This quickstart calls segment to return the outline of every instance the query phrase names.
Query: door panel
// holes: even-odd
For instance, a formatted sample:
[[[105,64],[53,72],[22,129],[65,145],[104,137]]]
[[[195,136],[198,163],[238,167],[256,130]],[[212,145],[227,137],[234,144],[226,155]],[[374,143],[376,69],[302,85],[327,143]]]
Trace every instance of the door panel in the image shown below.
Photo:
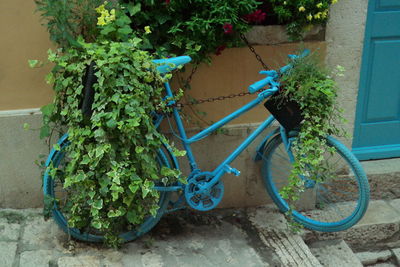
[[[361,70],[360,83],[353,143],[353,151],[359,159],[372,159],[392,157],[400,157],[400,1],[384,0],[370,0],[368,12]]]

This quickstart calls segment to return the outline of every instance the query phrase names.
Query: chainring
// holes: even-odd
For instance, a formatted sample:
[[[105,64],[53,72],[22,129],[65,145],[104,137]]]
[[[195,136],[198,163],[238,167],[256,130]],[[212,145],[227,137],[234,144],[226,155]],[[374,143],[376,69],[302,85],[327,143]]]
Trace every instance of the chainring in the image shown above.
[[[222,181],[219,181],[214,185],[210,188],[204,188],[207,184],[213,177],[210,172],[202,172],[189,179],[188,183],[185,187],[185,197],[188,204],[194,209],[202,211],[206,211],[210,210],[214,208],[219,204],[222,199],[224,192],[224,186]]]

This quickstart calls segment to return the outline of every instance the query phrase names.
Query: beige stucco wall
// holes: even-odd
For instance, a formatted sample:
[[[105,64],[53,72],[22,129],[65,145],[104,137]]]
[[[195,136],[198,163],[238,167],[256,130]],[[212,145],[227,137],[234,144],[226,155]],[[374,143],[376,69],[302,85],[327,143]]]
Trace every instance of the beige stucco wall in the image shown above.
[[[40,107],[52,100],[51,87],[44,82],[44,77],[50,68],[47,66],[41,69],[29,69],[28,62],[29,59],[37,59],[44,60],[48,49],[52,46],[45,28],[40,25],[38,12],[34,14],[35,5],[33,0],[0,0],[0,7],[1,12],[0,19],[0,37],[1,35],[0,47],[0,110],[24,109]]]
[[[257,81],[266,77],[265,75],[260,75],[259,71],[263,69],[261,65],[247,47],[235,48],[224,50],[221,55],[212,57],[212,65],[203,64],[198,70],[193,77],[190,90],[186,94],[196,99],[205,99],[211,97],[225,96],[248,91],[248,86]],[[199,117],[207,122],[216,121],[236,110],[255,98],[255,94],[243,97],[240,97],[193,106],[194,110],[208,113],[204,116]],[[275,69],[279,68],[287,63],[287,55],[295,53],[299,50],[299,43],[284,43],[286,44],[268,45],[258,45],[254,46],[256,51],[270,68]],[[266,117],[266,109],[261,105],[232,121],[232,124],[237,124],[259,122],[263,121]],[[314,51],[319,50],[322,59],[326,53],[326,47],[325,42],[307,42],[301,45]],[[185,108],[185,113],[191,115],[193,119],[198,120],[191,108]],[[188,101],[184,98],[181,102]]]
[[[44,82],[44,78],[52,66],[48,65],[43,68],[31,69],[28,65],[28,59],[38,59],[46,61],[46,52],[52,45],[45,27],[41,25],[39,14],[34,12],[36,7],[33,0],[1,0],[0,5],[2,12],[0,19],[0,33],[2,37],[0,44],[0,54],[2,61],[0,65],[0,110],[9,110],[38,108],[50,102],[52,98],[51,87]],[[213,62],[212,66],[202,65],[194,77],[191,94],[194,98],[204,98],[242,92],[247,90],[247,86],[263,77],[257,73],[262,68],[247,48],[236,48],[223,51],[222,56],[213,56]],[[280,44],[272,46],[256,46],[257,52],[264,58],[267,63],[273,67],[281,66],[286,60],[287,53],[292,53],[297,49],[297,45],[289,44]],[[245,97],[227,101],[211,104],[205,104],[199,109],[208,113],[205,120],[209,121],[218,119],[249,101],[253,97]],[[260,108],[253,111],[236,121],[235,123],[251,122],[260,121],[265,117]],[[317,42],[306,44],[312,48],[320,47],[325,50],[324,44]]]

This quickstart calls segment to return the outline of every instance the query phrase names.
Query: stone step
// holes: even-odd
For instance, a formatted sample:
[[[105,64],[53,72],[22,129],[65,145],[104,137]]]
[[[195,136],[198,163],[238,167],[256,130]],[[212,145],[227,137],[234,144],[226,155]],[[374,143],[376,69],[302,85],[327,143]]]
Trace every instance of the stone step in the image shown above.
[[[320,262],[324,266],[330,267],[345,266],[358,267],[362,267],[363,265],[357,256],[353,252],[349,246],[342,240],[328,240],[326,241],[318,241],[313,243],[309,245],[310,249],[313,254]]]
[[[367,175],[370,184],[371,192],[371,199],[393,199],[400,198],[400,183],[398,183],[400,176],[400,158],[395,158],[393,159],[362,161],[361,163]]]
[[[363,265],[369,265],[385,262],[389,260],[393,255],[391,251],[389,250],[383,250],[381,251],[369,251],[356,253],[356,255]]]
[[[288,229],[286,220],[285,220],[284,216],[269,206],[266,207],[248,210],[249,220],[257,230],[259,237],[267,248],[272,249],[279,258],[282,266],[311,266],[315,267],[322,266],[318,260],[313,254],[305,243],[300,235],[294,234]]]
[[[374,200],[370,202],[367,212],[360,222],[351,228],[345,231],[332,233],[326,233],[306,230],[304,233],[303,238],[309,242],[324,240],[343,239],[354,251],[364,251],[370,248],[375,250],[381,247],[400,247],[400,242],[399,238],[400,234],[400,199],[387,201],[381,200]]]

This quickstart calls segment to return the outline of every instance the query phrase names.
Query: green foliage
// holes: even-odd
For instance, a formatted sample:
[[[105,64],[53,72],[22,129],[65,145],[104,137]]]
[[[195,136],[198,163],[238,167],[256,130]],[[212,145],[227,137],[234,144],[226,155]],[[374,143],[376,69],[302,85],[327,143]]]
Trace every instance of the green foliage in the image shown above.
[[[159,1],[149,0],[143,1],[127,1],[127,8],[133,22],[132,26],[135,31],[143,30],[145,26],[150,26],[152,33],[147,36],[144,48],[156,51],[158,55],[163,56],[180,55],[184,54],[192,57],[196,63],[197,62],[210,59],[208,54],[215,54],[218,48],[222,46],[231,47],[240,44],[239,34],[247,31],[249,27],[242,17],[254,11],[257,5],[257,0],[175,0],[163,3]],[[223,25],[232,25],[232,31],[228,30],[230,26]]]
[[[273,13],[278,19],[281,24],[286,24],[288,34],[292,39],[297,40],[301,39],[303,34],[305,30],[313,25],[317,25],[319,24],[324,25],[327,21],[329,14],[329,9],[330,5],[335,3],[339,0],[270,0],[270,4],[272,8]]]
[[[58,44],[62,47],[68,47],[72,45],[79,45],[76,41],[79,36],[83,36],[86,42],[90,42],[94,41],[98,33],[98,29],[95,27],[97,18],[95,8],[101,4],[104,0],[34,0],[37,6],[37,10],[41,15],[50,34],[50,39]]]
[[[316,181],[320,183],[324,173],[328,172],[332,166],[327,166],[324,156],[325,153],[336,152],[332,148],[327,145],[325,137],[328,135],[335,135],[342,136],[346,133],[340,126],[344,121],[342,115],[342,111],[338,109],[336,100],[338,88],[330,74],[320,63],[316,54],[312,54],[303,58],[292,60],[293,68],[282,76],[281,81],[284,87],[284,96],[294,100],[300,105],[304,119],[302,123],[298,137],[294,142],[292,147],[295,160],[294,167],[290,176],[288,186],[284,187],[281,192],[282,196],[294,204],[299,198],[299,193],[305,190],[303,182],[304,181],[298,177],[303,176]],[[343,69],[339,68],[336,74],[340,76]]]
[[[94,42],[99,36],[99,31],[110,40],[116,41],[125,38],[131,38],[134,33],[138,34],[147,33],[143,38],[140,48],[157,54],[158,57],[178,55],[188,55],[194,58],[194,62],[209,61],[209,54],[219,52],[225,47],[231,47],[240,44],[239,34],[248,30],[247,22],[241,18],[255,10],[258,3],[256,0],[187,0],[161,1],[148,0],[140,1],[112,1],[108,3],[101,0],[74,0],[70,1],[36,0],[38,10],[45,20],[52,40],[62,47],[66,48],[72,45],[79,45],[76,41],[80,35],[87,42]],[[116,13],[116,20],[103,26],[104,19],[98,20],[98,15],[95,8],[104,2],[107,10],[114,8]],[[115,24],[119,29],[115,33]],[[100,17],[105,18],[106,14]]]
[[[130,229],[142,223],[147,216],[155,216],[158,209],[159,192],[153,189],[154,185],[159,183],[170,184],[176,182],[180,177],[180,171],[159,166],[156,160],[156,154],[162,143],[167,143],[166,138],[158,132],[152,122],[151,111],[165,107],[162,101],[163,83],[165,78],[161,77],[150,62],[151,58],[148,52],[140,50],[142,39],[137,37],[121,42],[107,41],[106,37],[114,33],[116,39],[125,39],[126,36],[117,36],[124,24],[111,31],[101,34],[99,43],[87,43],[81,40],[79,48],[58,49],[57,51],[49,51],[48,59],[56,65],[51,74],[54,84],[55,102],[42,108],[44,123],[41,132],[42,137],[50,135],[52,124],[67,126],[71,144],[64,149],[67,154],[68,163],[62,172],[52,166],[48,168],[51,176],[56,176],[64,182],[64,188],[69,192],[63,211],[67,214],[69,226],[81,229],[94,228],[105,235],[108,243],[113,246],[118,244],[118,234],[123,230]],[[93,61],[96,63],[96,73],[97,81],[94,85],[95,95],[92,107],[93,113],[90,119],[84,117],[80,109],[83,88],[82,81],[88,64]],[[53,147],[57,150],[62,149],[58,144]]]

